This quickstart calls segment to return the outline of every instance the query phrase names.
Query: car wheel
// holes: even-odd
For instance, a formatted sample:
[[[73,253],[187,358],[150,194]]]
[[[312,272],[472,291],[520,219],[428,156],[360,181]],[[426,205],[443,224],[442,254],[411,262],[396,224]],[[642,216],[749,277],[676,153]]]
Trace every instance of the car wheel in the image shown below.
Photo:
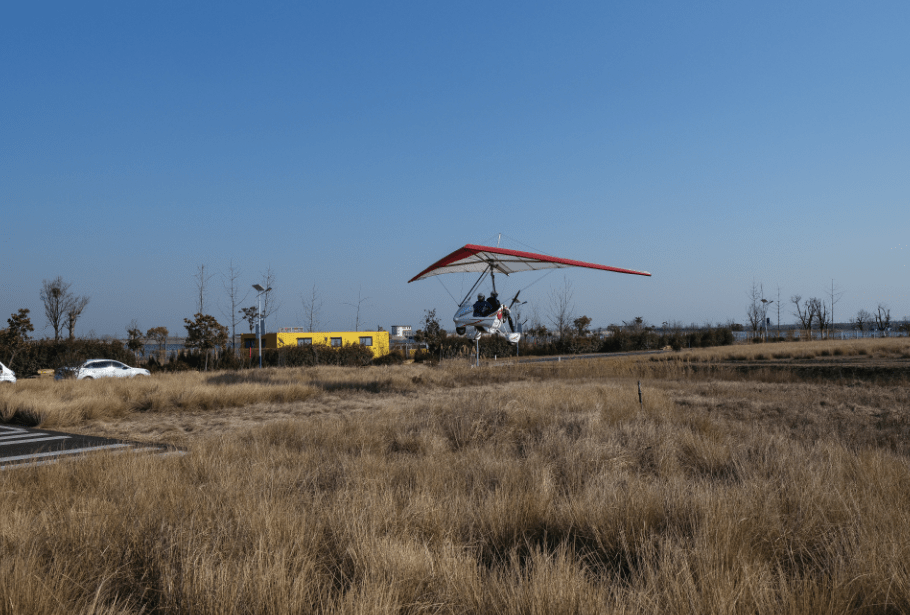
[[[92,376],[86,376],[81,379],[85,380],[92,380],[95,378]]]

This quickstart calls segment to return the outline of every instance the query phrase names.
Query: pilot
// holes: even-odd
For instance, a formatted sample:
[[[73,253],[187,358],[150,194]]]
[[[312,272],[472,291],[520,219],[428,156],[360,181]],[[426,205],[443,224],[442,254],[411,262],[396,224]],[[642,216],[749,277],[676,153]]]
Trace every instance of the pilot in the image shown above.
[[[476,317],[481,317],[486,315],[489,308],[489,304],[486,300],[484,294],[478,294],[478,300],[473,304],[474,314],[472,314]]]

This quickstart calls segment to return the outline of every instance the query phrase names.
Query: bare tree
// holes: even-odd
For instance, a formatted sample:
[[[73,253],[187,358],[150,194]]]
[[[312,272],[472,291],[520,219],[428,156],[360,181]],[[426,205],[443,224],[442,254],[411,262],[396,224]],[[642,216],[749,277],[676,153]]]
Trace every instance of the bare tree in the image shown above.
[[[858,330],[861,332],[865,331],[866,326],[874,322],[874,318],[872,314],[862,308],[857,313],[855,317],[851,318],[850,321],[854,329]]]
[[[540,317],[539,311],[536,303],[532,303],[530,309],[531,312],[529,320],[531,325],[526,329],[526,334],[532,335],[536,339],[543,336],[544,326]]]
[[[777,287],[777,297],[776,301],[777,313],[777,335],[780,336],[780,312],[781,308],[780,289],[779,284]]]
[[[236,342],[236,326],[244,319],[240,317],[241,312],[237,307],[245,301],[249,294],[249,290],[240,298],[239,280],[242,274],[241,270],[234,266],[231,259],[227,272],[222,274],[222,284],[228,300],[229,306],[226,314],[224,310],[220,310],[225,318],[229,319],[231,331],[231,347],[235,346]]]
[[[763,311],[761,303],[752,303],[747,306],[747,320],[753,337],[756,337],[763,321]]]
[[[796,311],[793,314],[798,320],[802,330],[806,332],[807,336],[811,339],[811,333],[813,321],[815,316],[814,312],[810,307],[811,299],[803,303],[801,295],[795,295],[791,297],[791,301],[794,305]]]
[[[815,321],[820,333],[820,337],[826,337],[828,333],[828,329],[831,323],[830,320],[830,315],[828,311],[828,307],[825,302],[817,298],[812,298],[806,303],[807,309],[813,312]]]
[[[48,324],[54,331],[54,340],[59,342],[64,326],[68,327],[70,339],[74,336],[75,324],[85,307],[89,301],[89,297],[77,297],[68,292],[71,284],[65,281],[59,276],[53,280],[44,280],[39,295],[43,304]]]
[[[830,322],[833,327],[837,323],[834,319],[834,309],[837,302],[838,304],[844,293],[840,288],[835,287],[834,281],[832,278],[830,290],[828,290],[830,311]]]
[[[63,328],[66,311],[68,306],[69,288],[72,285],[63,281],[62,277],[59,276],[53,280],[44,280],[39,294],[40,298],[44,305],[45,315],[49,326],[53,328],[55,341],[59,341],[61,332]]]
[[[877,329],[883,333],[889,329],[891,322],[890,309],[885,304],[879,303],[874,317]]]
[[[308,297],[301,295],[301,299],[303,310],[303,319],[309,332],[314,332],[319,330],[321,326],[320,320],[323,303],[318,294],[315,282]]]
[[[564,278],[562,288],[555,288],[551,291],[549,299],[549,311],[548,318],[556,330],[560,338],[564,337],[570,328],[574,319],[574,305],[572,301],[574,293],[571,283],[565,275]]]
[[[359,332],[360,315],[362,306],[365,302],[369,300],[369,297],[362,297],[362,287],[360,287],[358,291],[358,298],[356,303],[348,303],[344,304],[355,308],[355,321],[354,330]],[[435,309],[434,311],[434,318],[435,316]]]
[[[207,292],[208,283],[215,274],[206,274],[206,266],[202,264],[197,266],[197,272],[193,275],[197,291],[197,297],[196,301],[197,313],[205,314],[205,308],[204,308]]]
[[[261,309],[261,317],[264,320],[276,313],[280,308],[280,304],[275,298],[273,294],[275,285],[276,277],[270,266],[262,273],[260,285],[269,291],[262,294]]]
[[[765,309],[766,303],[762,303],[763,293],[763,287],[754,281],[748,294],[749,302],[747,306],[747,321],[752,332],[752,336],[756,337],[764,322],[765,316]]]
[[[67,310],[66,311],[66,320],[68,332],[68,336],[70,340],[74,339],[74,331],[76,323],[82,312],[89,302],[89,297],[85,296],[80,297],[73,297]]]

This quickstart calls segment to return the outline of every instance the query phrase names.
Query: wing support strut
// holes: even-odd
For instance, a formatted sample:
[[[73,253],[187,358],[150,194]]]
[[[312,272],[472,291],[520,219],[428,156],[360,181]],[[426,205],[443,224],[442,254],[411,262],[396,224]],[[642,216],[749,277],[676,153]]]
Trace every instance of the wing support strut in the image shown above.
[[[480,285],[488,273],[492,270],[489,268],[483,272],[474,284],[467,293],[459,305],[463,307],[467,303],[474,292]],[[495,283],[494,286],[495,289]]]

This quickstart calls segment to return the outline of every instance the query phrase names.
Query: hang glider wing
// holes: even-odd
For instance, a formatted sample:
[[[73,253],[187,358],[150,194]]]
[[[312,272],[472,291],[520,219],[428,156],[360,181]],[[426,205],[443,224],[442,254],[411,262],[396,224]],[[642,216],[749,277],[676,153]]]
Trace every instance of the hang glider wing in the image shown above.
[[[413,278],[408,283],[446,273],[483,272],[492,267],[494,272],[509,275],[516,272],[555,268],[581,267],[650,277],[651,273],[607,266],[545,255],[486,246],[468,244],[436,262]]]

